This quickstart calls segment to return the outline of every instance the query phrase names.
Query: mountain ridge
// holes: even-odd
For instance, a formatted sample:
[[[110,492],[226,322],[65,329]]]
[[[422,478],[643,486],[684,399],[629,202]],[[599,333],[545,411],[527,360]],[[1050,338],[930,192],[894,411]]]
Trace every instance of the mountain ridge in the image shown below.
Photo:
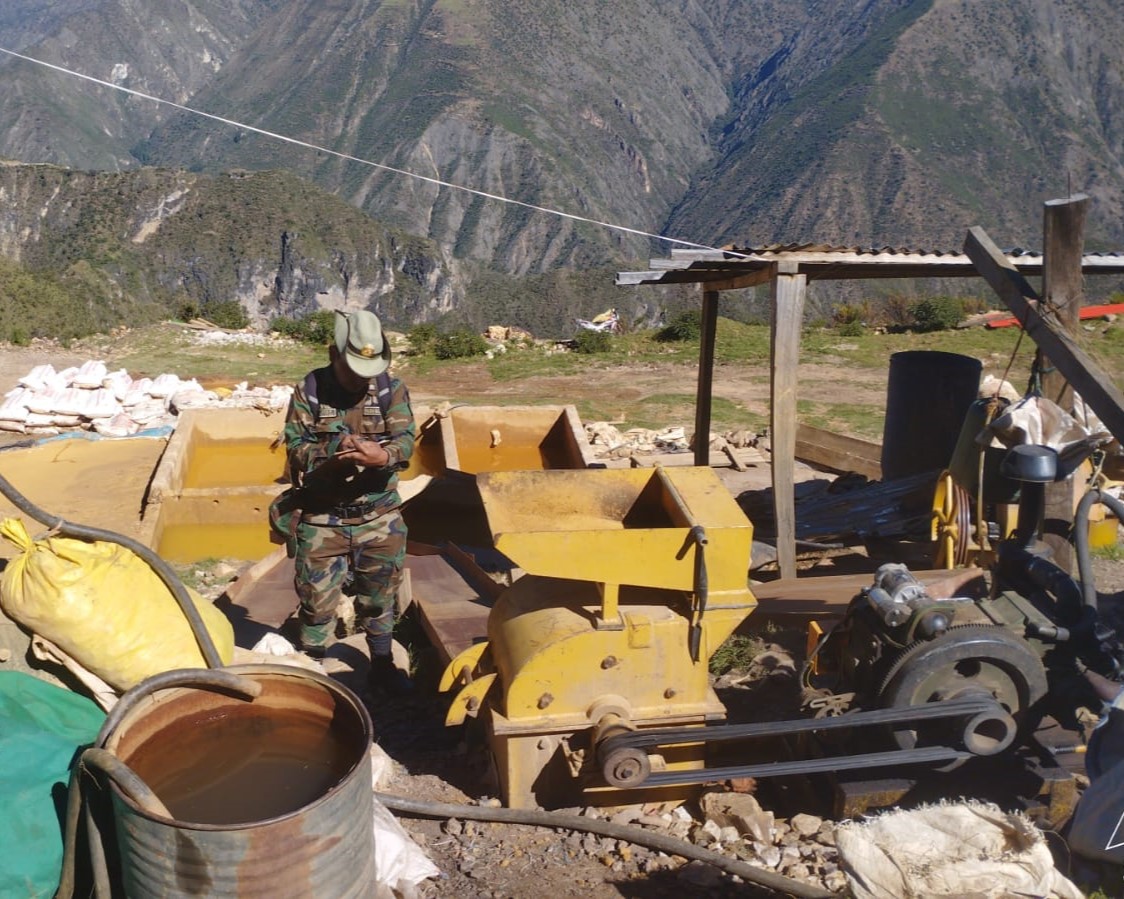
[[[362,211],[384,228],[428,242],[434,269],[447,269],[452,293],[437,300],[443,314],[470,300],[472,280],[486,270],[516,277],[637,265],[647,255],[665,255],[672,244],[629,232],[651,232],[704,245],[816,242],[845,245],[957,249],[970,225],[983,225],[1003,246],[1038,246],[1042,201],[1082,190],[1091,197],[1086,246],[1095,252],[1124,246],[1124,47],[1112,36],[1113,0],[880,0],[758,0],[623,0],[611,6],[586,0],[427,0],[420,2],[361,0],[197,0],[151,6],[126,0],[15,0],[0,18],[0,45],[13,43],[29,55],[291,139],[285,142],[0,56],[6,101],[0,108],[0,158],[96,171],[141,172],[146,166],[200,174],[287,169]]]

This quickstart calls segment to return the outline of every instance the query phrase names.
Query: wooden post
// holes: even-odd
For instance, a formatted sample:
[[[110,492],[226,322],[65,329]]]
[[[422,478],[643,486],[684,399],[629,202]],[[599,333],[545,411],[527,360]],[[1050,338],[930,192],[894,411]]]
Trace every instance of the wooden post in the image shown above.
[[[696,401],[694,452],[694,465],[699,466],[710,466],[709,437],[711,420],[713,372],[719,295],[718,291],[704,289],[702,306],[699,365]]]
[[[1060,328],[1071,337],[1075,337],[1079,323],[1079,311],[1084,302],[1082,267],[1084,231],[1088,199],[1083,193],[1067,199],[1049,201],[1045,204],[1044,225],[1042,302],[1053,313]],[[1075,473],[1070,479],[1046,485],[1044,539],[1052,550],[1055,564],[1073,574],[1074,554],[1069,538],[1079,494],[1084,491],[1084,485],[1078,485],[1079,475]],[[1073,389],[1068,379],[1052,364],[1040,345],[1036,355],[1036,369],[1040,374],[1041,394],[1069,413],[1073,408]]]
[[[772,479],[776,533],[777,559],[781,578],[796,577],[795,522],[794,493],[796,429],[796,383],[807,276],[799,272],[797,264],[782,263],[777,266],[771,289],[771,397],[770,434]]]

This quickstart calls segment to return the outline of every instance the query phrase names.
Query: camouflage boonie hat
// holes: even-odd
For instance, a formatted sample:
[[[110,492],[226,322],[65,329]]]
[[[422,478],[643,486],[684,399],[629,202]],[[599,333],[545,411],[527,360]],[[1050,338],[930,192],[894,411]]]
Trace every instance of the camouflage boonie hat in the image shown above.
[[[335,345],[350,369],[357,375],[364,378],[373,378],[386,371],[390,364],[391,352],[378,317],[370,311],[362,310],[349,313],[337,311],[334,331]]]

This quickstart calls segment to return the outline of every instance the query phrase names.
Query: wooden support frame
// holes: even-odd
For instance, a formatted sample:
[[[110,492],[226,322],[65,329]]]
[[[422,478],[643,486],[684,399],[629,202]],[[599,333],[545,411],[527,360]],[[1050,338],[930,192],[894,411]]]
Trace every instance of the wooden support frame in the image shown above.
[[[1080,319],[1080,309],[1084,304],[1084,285],[1081,265],[1088,197],[1081,194],[1068,199],[1047,201],[1044,211],[1044,251],[1042,293],[1044,306],[1056,317],[1059,328],[1071,337],[1075,336]],[[1084,492],[1084,484],[1078,484],[1078,475],[1064,481],[1045,485],[1044,539],[1051,548],[1055,564],[1074,574],[1075,557],[1070,537],[1079,495]],[[1051,363],[1047,353],[1039,346],[1036,359],[1042,394],[1067,411],[1073,408],[1073,390],[1068,379]]]
[[[807,278],[795,264],[777,264],[772,284],[771,299],[771,396],[770,429],[771,465],[776,533],[777,561],[781,578],[796,577],[795,464],[797,417],[797,373]]]
[[[807,280],[974,277],[984,274],[981,263],[996,272],[995,259],[1007,270],[997,275],[999,283],[1014,279],[1013,284],[1003,287],[1025,297],[1024,306],[1038,301],[1023,275],[1044,275],[1045,255],[1022,251],[982,253],[990,261],[982,263],[968,253],[947,253],[888,248],[876,250],[809,244],[739,249],[673,249],[669,258],[649,260],[649,270],[617,273],[618,286],[697,284],[703,289],[703,323],[717,320],[717,298],[720,292],[770,284],[773,319],[771,339],[772,377],[773,488],[776,505],[778,560],[784,577],[795,575],[794,476],[796,381],[800,330]],[[1114,435],[1124,434],[1124,416],[1116,389],[1107,380],[1082,388],[1072,371],[1096,371],[1095,378],[1104,378],[1081,353],[1068,352],[1069,360],[1060,364],[1053,349],[1045,347],[1055,367],[1069,380]],[[700,348],[698,402],[703,411],[696,411],[696,435],[708,435],[712,413],[710,391],[713,380],[713,329]],[[1084,275],[1124,275],[1124,255],[1096,253],[1079,257],[1079,267]],[[1072,225],[1060,224],[1046,236],[1055,258],[1069,253],[1052,244],[1051,235],[1072,234]],[[709,464],[709,458],[695,446],[694,464]],[[791,361],[792,371],[784,372],[785,359]],[[1061,208],[1070,201],[1052,201]]]
[[[710,457],[709,446],[709,437],[712,412],[712,393],[716,330],[717,326],[719,295],[717,290],[704,289],[701,318],[700,352],[698,380],[697,385],[694,448],[694,461],[696,466],[708,466]]]

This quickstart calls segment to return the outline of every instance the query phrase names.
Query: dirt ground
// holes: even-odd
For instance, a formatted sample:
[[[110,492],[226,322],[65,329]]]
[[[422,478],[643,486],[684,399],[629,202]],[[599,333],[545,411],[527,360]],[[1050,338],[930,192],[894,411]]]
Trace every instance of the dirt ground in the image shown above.
[[[403,825],[440,868],[441,876],[419,884],[415,894],[425,897],[479,897],[584,896],[588,897],[733,896],[774,895],[701,863],[692,863],[625,841],[551,829],[453,819],[401,818]],[[446,700],[433,690],[435,674],[422,651],[419,668],[419,689],[408,698],[371,702],[377,740],[395,762],[384,791],[424,800],[471,805],[492,805],[499,790],[480,736],[470,728],[448,729],[443,723]],[[48,510],[67,519],[128,533],[138,513],[146,475],[156,465],[161,441],[127,450],[131,455],[108,460],[93,474],[82,462],[77,440],[46,448],[0,452],[0,472]],[[579,376],[524,379],[516,383],[494,384],[482,375],[482,367],[443,368],[439,375],[410,377],[411,392],[417,404],[463,400],[469,384],[474,402],[572,401],[574,395],[593,390],[618,396],[623,405],[642,394],[693,391],[682,380],[682,371],[656,366],[599,372],[596,385]],[[768,870],[800,877],[816,887],[841,888],[842,876],[826,822],[822,833],[798,834],[786,813],[778,813],[775,846],[727,842],[701,832],[701,813],[691,805],[689,821],[673,821],[667,807],[651,806],[619,818],[649,831],[680,836],[695,845],[749,860],[776,849],[779,862]],[[52,346],[6,347],[0,354],[0,396],[35,365],[48,362],[59,368],[97,358],[112,362],[112,351],[92,356],[90,347],[67,350]],[[766,412],[768,402],[768,372],[724,365],[715,380],[715,393]],[[754,684],[753,699],[733,691],[745,685],[727,684],[722,696],[732,706],[745,703],[782,704],[791,699],[792,676],[774,670]],[[801,370],[801,397],[833,397],[834,384],[830,365]],[[1099,558],[1094,563],[1099,590],[1108,598],[1124,589],[1124,564]],[[886,384],[875,375],[848,373],[848,391],[874,402],[884,395]],[[239,570],[236,565],[201,573],[201,590],[217,597]],[[775,632],[768,647],[779,659],[799,652],[799,646],[784,645],[785,634]],[[18,443],[20,437],[8,434],[1,442]],[[168,367],[185,379],[193,373]]]

